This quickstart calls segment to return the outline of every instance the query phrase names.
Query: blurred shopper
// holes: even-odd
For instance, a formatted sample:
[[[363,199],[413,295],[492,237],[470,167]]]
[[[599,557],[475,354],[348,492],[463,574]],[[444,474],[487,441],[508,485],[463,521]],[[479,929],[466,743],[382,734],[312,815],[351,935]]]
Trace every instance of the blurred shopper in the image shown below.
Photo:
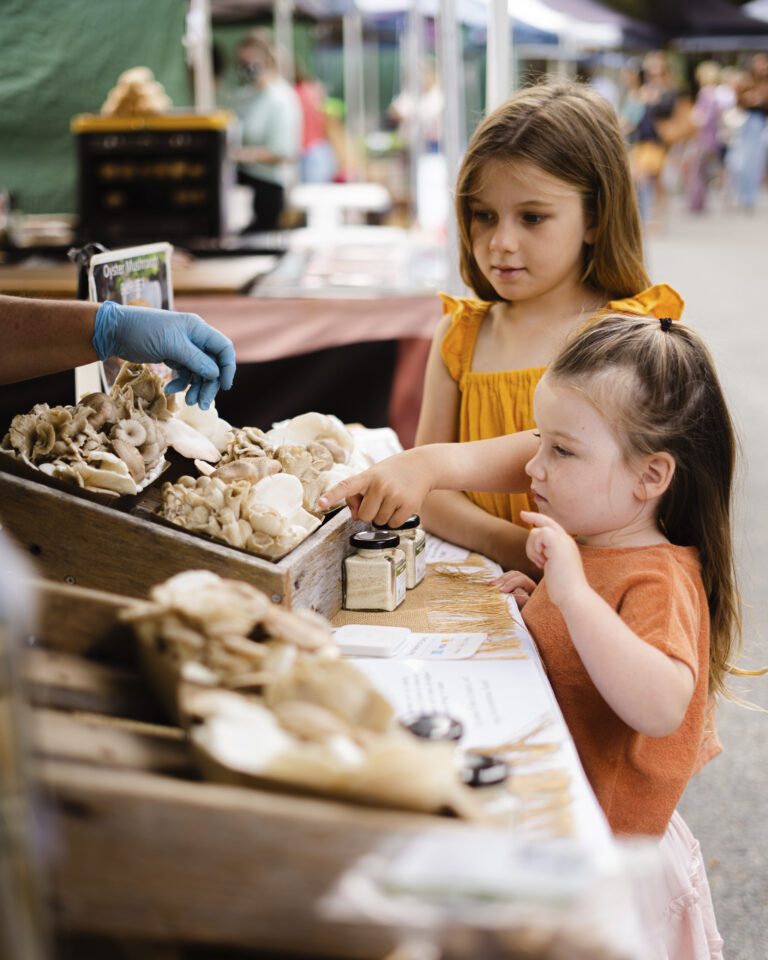
[[[633,144],[631,154],[634,177],[637,187],[641,216],[645,224],[663,222],[666,208],[666,194],[663,177],[669,146],[679,139],[679,92],[668,60],[664,52],[653,52],[645,56],[643,63],[643,83],[639,94],[645,109],[633,135]]]
[[[301,152],[302,113],[298,96],[291,85],[279,74],[275,53],[266,33],[256,30],[247,35],[237,48],[237,69],[242,91],[235,101],[234,106],[240,120],[242,132],[242,146],[232,152],[232,158],[239,164],[238,181],[254,189],[253,219],[243,232],[250,232],[277,229],[285,204],[285,190],[292,177]]]
[[[415,99],[409,90],[403,90],[392,101],[387,112],[388,118],[396,125],[398,133],[405,144],[410,142],[412,124],[418,123],[420,136],[428,153],[440,152],[442,140],[442,126],[444,110],[444,97],[437,75],[434,63],[427,59],[422,66],[420,94]]]
[[[410,151],[417,150],[415,192],[416,219],[420,227],[435,234],[444,235],[447,230],[450,213],[449,197],[450,189],[446,159],[443,150],[443,121],[445,102],[433,60],[427,59],[422,63],[420,79],[420,92],[416,97],[407,89],[400,92],[391,103],[387,112],[388,120],[396,125],[398,136],[406,148],[405,157],[410,156]]]
[[[692,212],[702,212],[705,208],[709,186],[718,177],[721,160],[721,124],[722,112],[717,92],[720,79],[721,67],[716,61],[708,60],[701,63],[696,67],[695,76],[699,88],[694,105],[692,115],[695,131],[689,150],[686,190],[688,206]]]
[[[766,169],[766,117],[768,113],[768,54],[760,53],[753,56],[750,70],[743,75],[737,87],[737,104],[744,112],[744,119],[734,137],[729,164],[736,200],[743,209],[749,212],[755,210]]]
[[[643,83],[643,74],[639,60],[632,58],[625,63],[621,72],[621,87],[619,95],[617,110],[622,131],[629,142],[633,142],[635,133],[645,112],[645,106],[641,94]]]
[[[296,80],[295,89],[301,106],[303,119],[300,170],[301,181],[305,183],[327,183],[333,181],[338,169],[337,157],[328,135],[328,116],[326,112],[326,92],[322,83],[299,67],[296,72]]]

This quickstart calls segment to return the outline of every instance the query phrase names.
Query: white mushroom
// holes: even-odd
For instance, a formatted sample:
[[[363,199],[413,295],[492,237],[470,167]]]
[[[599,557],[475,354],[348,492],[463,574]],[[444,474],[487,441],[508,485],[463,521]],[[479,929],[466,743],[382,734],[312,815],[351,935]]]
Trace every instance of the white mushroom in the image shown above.
[[[183,456],[192,460],[197,459],[213,463],[218,462],[221,458],[220,452],[206,436],[176,417],[160,422],[160,429],[167,443]]]

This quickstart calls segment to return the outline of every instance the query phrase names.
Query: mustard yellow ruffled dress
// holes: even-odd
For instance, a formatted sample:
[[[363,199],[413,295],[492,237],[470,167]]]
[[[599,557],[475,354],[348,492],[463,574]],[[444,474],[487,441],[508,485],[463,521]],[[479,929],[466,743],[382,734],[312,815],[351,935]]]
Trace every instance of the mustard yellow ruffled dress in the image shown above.
[[[444,314],[451,314],[451,323],[441,345],[441,355],[451,376],[458,384],[461,397],[460,404],[458,438],[461,442],[493,438],[534,428],[533,393],[547,367],[485,372],[472,371],[472,364],[477,335],[492,303],[478,300],[441,295]],[[608,302],[606,310],[679,319],[685,303],[674,289],[664,283],[641,292],[634,297]],[[518,523],[520,510],[534,509],[533,501],[526,495],[476,492],[467,492],[470,499],[488,513]]]

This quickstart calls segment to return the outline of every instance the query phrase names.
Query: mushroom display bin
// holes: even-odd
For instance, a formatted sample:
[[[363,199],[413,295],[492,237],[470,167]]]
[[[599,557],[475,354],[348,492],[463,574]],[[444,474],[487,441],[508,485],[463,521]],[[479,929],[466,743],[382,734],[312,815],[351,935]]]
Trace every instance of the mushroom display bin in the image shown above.
[[[45,578],[143,599],[155,584],[187,569],[208,569],[223,577],[245,580],[268,594],[274,602],[290,608],[310,608],[331,619],[342,607],[341,569],[344,558],[351,552],[349,537],[364,525],[353,520],[346,506],[328,520],[279,562],[271,562],[157,520],[152,499],[156,492],[152,487],[126,511],[114,506],[92,502],[78,495],[4,471],[6,458],[0,458],[0,523],[31,556]]]
[[[49,854],[45,879],[57,934],[66,938],[73,957],[78,938],[86,944],[96,937],[107,940],[99,956],[123,956],[117,943],[148,944],[158,952],[146,956],[176,956],[159,949],[193,944],[284,952],[307,957],[380,959],[395,945],[397,931],[371,924],[330,921],[317,908],[342,873],[361,856],[389,838],[424,831],[460,830],[459,821],[421,814],[364,808],[340,802],[199,781],[182,729],[168,723],[133,661],[134,638],[117,616],[127,598],[40,580],[41,612],[35,647],[25,651],[23,670],[31,706],[25,728],[33,755],[32,771],[44,808]]]

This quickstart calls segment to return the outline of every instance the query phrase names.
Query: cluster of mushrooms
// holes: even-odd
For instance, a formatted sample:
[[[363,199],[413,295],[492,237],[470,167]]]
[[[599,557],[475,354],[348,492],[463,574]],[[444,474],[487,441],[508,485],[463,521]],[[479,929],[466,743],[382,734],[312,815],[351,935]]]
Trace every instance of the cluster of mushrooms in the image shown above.
[[[163,86],[155,77],[151,69],[144,67],[135,67],[125,71],[119,76],[116,84],[110,91],[100,111],[102,115],[117,116],[128,116],[164,113],[172,108],[172,103]]]
[[[369,461],[356,451],[353,437],[335,416],[310,412],[276,425],[267,433],[255,427],[236,429],[219,417],[213,405],[208,411],[181,403],[164,393],[162,378],[145,365],[125,363],[110,392],[85,395],[77,405],[52,407],[42,403],[13,419],[0,449],[43,473],[107,497],[136,494],[160,476],[166,464],[165,454],[169,445],[196,466],[199,476],[184,475],[176,482],[163,484],[161,515],[171,523],[273,561],[284,557],[320,525],[325,512],[317,507],[318,498],[341,479],[369,466]]]
[[[186,530],[204,533],[228,544],[267,559],[276,560],[284,556],[321,524],[323,513],[317,506],[317,498],[340,479],[368,465],[355,460],[353,438],[336,417],[316,413],[307,413],[277,426],[267,433],[252,427],[229,431],[221,455],[214,465],[207,459],[194,459],[202,477],[183,476],[175,483],[163,484],[163,517]]]
[[[162,380],[147,367],[139,364],[124,364],[109,394],[97,392],[82,397],[78,404],[51,407],[47,404],[38,404],[28,413],[15,416],[2,442],[2,450],[50,476],[75,482],[80,487],[113,495],[134,494],[162,472],[168,442],[163,425],[173,417],[173,398],[164,394]]]
[[[204,774],[256,785],[268,783],[377,804],[421,811],[436,811],[450,807],[462,815],[474,816],[472,793],[458,779],[454,744],[420,740],[397,724],[390,704],[354,665],[341,659],[328,622],[310,611],[286,612],[249,584],[220,578],[210,570],[181,573],[151,590],[150,603],[135,604],[124,613],[138,637],[142,661],[167,708],[186,729]]]

